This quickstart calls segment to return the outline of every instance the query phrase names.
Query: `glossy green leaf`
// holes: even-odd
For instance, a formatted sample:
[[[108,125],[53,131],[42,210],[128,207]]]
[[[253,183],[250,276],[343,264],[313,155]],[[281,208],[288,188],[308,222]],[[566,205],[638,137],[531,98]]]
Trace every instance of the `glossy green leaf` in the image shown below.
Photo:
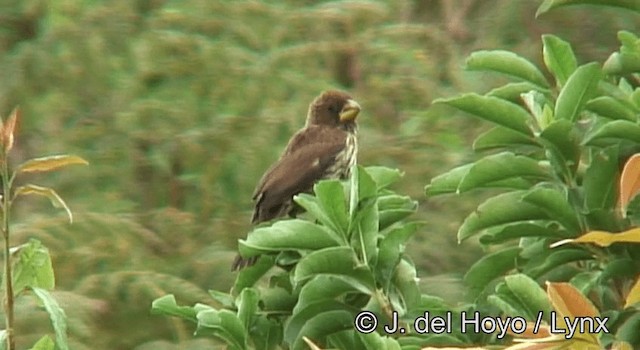
[[[259,295],[256,289],[252,288],[244,288],[240,294],[237,300],[237,315],[240,320],[244,326],[246,331],[250,329],[252,320],[259,309],[258,304],[260,300]]]
[[[582,294],[587,295],[589,294],[593,287],[597,285],[601,277],[601,271],[584,271],[571,278],[570,283],[578,289]]]
[[[543,58],[546,66],[556,79],[558,86],[563,86],[576,69],[577,67],[577,61],[570,44],[554,35],[542,35],[543,47]]]
[[[53,340],[47,335],[45,335],[39,339],[34,345],[31,349],[32,350],[55,350],[55,344]]]
[[[305,322],[292,345],[292,350],[306,350],[307,346],[303,340],[303,336],[309,339],[320,340],[336,332],[353,328],[354,313],[343,310],[333,310],[319,313]]]
[[[379,244],[379,252],[375,270],[377,277],[377,281],[383,285],[386,291],[396,267],[400,260],[405,247],[406,242],[413,236],[419,227],[419,223],[409,223],[393,229],[386,234]]]
[[[471,93],[448,99],[437,99],[433,103],[443,103],[473,115],[481,119],[489,121],[496,124],[523,134],[529,136],[532,134],[528,124],[530,117],[527,111],[518,105],[499,98],[488,96],[483,96],[472,93]]]
[[[352,278],[346,278],[341,275],[317,275],[305,284],[300,291],[299,298],[297,303],[293,311],[295,313],[300,310],[305,308],[309,305],[325,299],[335,299],[348,293],[354,293],[373,294],[374,290],[369,289],[367,285],[363,284]]]
[[[43,305],[48,314],[55,333],[55,340],[56,348],[62,350],[68,350],[69,348],[67,337],[67,319],[64,311],[50,293],[44,289],[35,287],[31,289],[35,295]]]
[[[540,147],[535,141],[534,138],[512,130],[498,126],[489,130],[477,137],[473,144],[473,149],[476,151],[480,151],[498,148],[516,148],[522,146],[527,146]]]
[[[227,293],[215,290],[209,290],[208,292],[212,299],[218,303],[223,307],[226,308],[230,308],[228,309],[235,307],[235,298],[229,294]]]
[[[570,237],[568,232],[562,230],[549,228],[548,221],[532,222],[516,222],[489,229],[480,236],[479,240],[481,244],[496,244],[503,243],[510,240],[526,237],[554,237],[559,239]]]
[[[640,143],[640,127],[636,123],[625,120],[616,120],[604,124],[599,127],[586,136],[584,143],[587,144],[591,144],[602,139],[617,139],[628,140],[636,143]]]
[[[257,255],[263,252],[287,250],[314,250],[333,246],[337,246],[342,243],[340,238],[333,232],[329,229],[323,226],[317,225],[311,222],[297,219],[279,221],[270,226],[257,228],[250,232],[246,240],[239,240],[239,250],[243,257],[249,257]]]
[[[378,189],[386,188],[395,183],[403,177],[404,173],[397,169],[390,168],[381,166],[369,166],[364,168],[366,172],[373,180],[377,185]]]
[[[350,193],[349,212],[352,219],[354,218],[358,210],[361,201],[373,197],[377,194],[377,184],[362,166],[354,166],[350,182]]]
[[[320,274],[330,274],[341,275],[355,279],[355,283],[360,283],[370,289],[373,289],[373,278],[366,265],[359,265],[356,254],[351,247],[332,247],[314,251],[301,259],[296,267],[293,277],[294,284],[298,284]]]
[[[615,75],[619,75],[636,73],[640,72],[640,55],[636,54],[623,53],[614,52],[610,56],[605,62],[603,66],[603,71],[608,74]]]
[[[522,57],[517,55],[513,52],[500,50],[492,50],[490,51],[477,51],[471,54],[466,61],[466,68],[470,70],[482,70],[498,72],[530,82],[546,88],[547,84],[545,77],[534,64]]]
[[[377,201],[373,199],[369,199],[360,203],[360,207],[351,223],[353,227],[350,230],[352,246],[362,261],[371,262],[377,258],[377,252],[376,248],[377,242],[377,237],[379,229],[379,216],[377,204]]]
[[[519,156],[509,152],[505,152],[488,156],[476,161],[459,183],[458,190],[460,193],[481,187],[485,187],[488,184],[512,178],[530,178],[542,180],[548,177],[546,170],[541,167],[536,160],[525,156]]]
[[[539,91],[548,94],[550,90],[528,82],[517,82],[513,83],[509,83],[497,88],[491,90],[485,95],[495,97],[512,102],[517,104],[521,102],[521,95],[528,92],[533,91]]]
[[[505,282],[510,291],[518,298],[520,303],[523,307],[528,320],[534,320],[540,311],[544,312],[546,316],[549,315],[552,308],[548,300],[546,292],[538,283],[528,276],[524,274],[516,274],[505,277]]]
[[[183,306],[179,306],[176,301],[174,294],[169,294],[162,297],[155,299],[152,303],[152,307],[151,309],[152,313],[162,314],[177,317],[194,322],[197,322],[196,313],[192,307]]]
[[[331,227],[344,235],[346,232],[348,224],[346,201],[342,184],[336,180],[319,181],[314,187],[314,192],[323,210],[331,220],[332,225]]]
[[[231,350],[242,350],[247,349],[247,336],[243,324],[236,314],[228,310],[223,310],[207,309],[197,312],[197,318],[198,322],[196,334],[207,335],[212,335],[218,337],[226,342]]]
[[[245,268],[239,271],[231,291],[231,295],[237,296],[245,288],[252,287],[274,266],[276,258],[272,255],[262,255],[254,265],[248,268]]]
[[[474,264],[470,268],[464,277],[465,284],[469,287],[469,293],[474,297],[481,293],[489,284],[492,281],[498,277],[513,269],[515,265],[515,260],[521,249],[517,247],[510,247],[484,256]]]
[[[556,103],[554,112],[555,118],[561,120],[563,119],[575,122],[587,101],[595,95],[597,87],[602,75],[599,64],[594,62],[581,66],[575,70],[561,90]]]
[[[618,184],[612,179],[617,179],[619,175],[618,162],[618,146],[613,146],[605,149],[592,152],[591,161],[585,172],[583,182],[585,207],[590,211],[598,209],[610,209],[616,206],[617,192]]]
[[[261,316],[255,321],[255,325],[249,334],[253,343],[255,350],[273,350],[278,349],[283,340],[283,328],[279,320],[273,319],[266,316]]]
[[[548,217],[561,223],[568,231],[576,233],[580,231],[580,225],[578,221],[578,214],[572,206],[568,202],[567,194],[554,188],[537,187],[532,189],[527,193],[522,196],[522,201],[536,206],[547,214]]]
[[[417,273],[415,267],[406,260],[402,259],[396,266],[392,279],[392,283],[393,287],[390,291],[388,296],[394,310],[397,310],[401,314],[407,313],[407,311],[416,307],[420,301],[421,297],[420,290],[417,281]]]
[[[362,341],[364,349],[389,350],[401,350],[400,344],[394,339],[386,336],[384,337],[379,334],[375,332],[365,334],[356,332],[356,336],[358,336]]]
[[[548,151],[548,156],[557,173],[563,173],[563,169],[570,169],[571,173],[575,172],[579,163],[581,153],[581,149],[579,144],[578,135],[572,122],[565,120],[556,120],[549,125],[540,135],[539,141],[543,144]]]
[[[11,249],[13,262],[13,281],[14,295],[20,294],[24,289],[31,288],[39,288],[52,291],[55,286],[55,278],[50,255],[48,249],[41,244],[41,242],[35,239],[30,239],[27,243]]]
[[[474,164],[470,163],[453,169],[443,174],[434,177],[429,184],[425,186],[425,194],[428,196],[432,196],[450,193],[457,193],[459,184]]]
[[[526,273],[532,277],[536,278],[553,269],[564,265],[571,262],[587,260],[592,258],[592,254],[583,249],[573,248],[566,248],[560,249],[556,248],[551,250],[548,255],[534,257],[531,259],[531,263],[527,264]]]
[[[543,219],[548,219],[547,213],[536,205],[524,202],[521,199],[524,192],[520,191],[516,191],[498,195],[488,199],[483,203],[472,213],[467,217],[459,229],[458,234],[458,241],[460,242],[484,230],[492,227],[519,221],[525,221]]]
[[[561,7],[573,5],[581,5],[588,4],[617,7],[635,11],[640,12],[640,3],[635,0],[545,0],[539,7],[536,13],[536,17],[540,15],[548,12],[554,9]]]
[[[632,106],[614,98],[609,96],[600,96],[589,101],[586,106],[587,109],[606,118],[613,119],[621,119],[628,120],[633,122],[636,121],[636,112]]]
[[[296,310],[286,323],[284,333],[284,341],[292,345],[297,343],[302,336],[309,336],[308,331],[310,330],[305,326],[313,319],[319,315],[324,314],[333,315],[331,314],[346,315],[351,319],[347,326],[353,328],[354,316],[357,311],[356,309],[348,305],[338,301],[330,299],[325,299],[314,303],[308,304],[303,308]],[[342,327],[341,323],[336,331],[342,329],[348,329]],[[326,332],[324,336],[334,332]],[[320,325],[318,326],[324,328]]]

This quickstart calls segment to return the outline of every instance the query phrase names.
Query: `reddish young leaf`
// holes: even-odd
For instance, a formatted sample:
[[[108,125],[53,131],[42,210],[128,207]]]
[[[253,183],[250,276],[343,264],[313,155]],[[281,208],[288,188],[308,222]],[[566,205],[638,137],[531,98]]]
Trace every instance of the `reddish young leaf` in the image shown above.
[[[619,205],[622,215],[625,216],[627,206],[634,196],[640,192],[640,154],[635,154],[628,159],[622,172],[619,185]]]

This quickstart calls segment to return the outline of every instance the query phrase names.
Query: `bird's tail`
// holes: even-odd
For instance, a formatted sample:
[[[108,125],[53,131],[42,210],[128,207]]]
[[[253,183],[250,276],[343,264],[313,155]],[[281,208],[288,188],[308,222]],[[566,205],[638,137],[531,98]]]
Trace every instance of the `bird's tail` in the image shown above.
[[[231,267],[231,271],[238,271],[244,269],[242,268],[253,266],[257,261],[259,257],[260,256],[255,256],[248,258],[244,258],[238,254],[235,258],[233,262]]]

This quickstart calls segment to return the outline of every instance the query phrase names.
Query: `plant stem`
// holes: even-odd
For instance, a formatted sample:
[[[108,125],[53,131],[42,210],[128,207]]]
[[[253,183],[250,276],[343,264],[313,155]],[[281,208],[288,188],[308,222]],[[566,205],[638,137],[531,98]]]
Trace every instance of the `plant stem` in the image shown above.
[[[3,152],[0,162],[2,162],[1,174],[3,186],[2,200],[3,208],[2,206],[3,216],[2,230],[4,241],[4,265],[5,269],[4,273],[5,279],[5,303],[4,307],[6,324],[6,346],[7,350],[15,350],[15,344],[13,331],[14,321],[14,306],[12,277],[10,252],[9,229],[10,195],[11,181],[8,170],[7,155]]]

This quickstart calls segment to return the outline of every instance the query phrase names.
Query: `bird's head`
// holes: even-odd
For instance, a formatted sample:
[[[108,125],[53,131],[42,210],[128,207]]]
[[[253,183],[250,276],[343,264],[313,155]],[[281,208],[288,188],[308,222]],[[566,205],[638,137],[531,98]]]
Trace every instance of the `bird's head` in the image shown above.
[[[314,101],[310,104],[307,119],[306,125],[323,125],[335,127],[343,127],[349,130],[355,126],[355,121],[361,109],[359,104],[354,100],[347,93],[334,90],[330,90],[324,92],[314,99]]]

